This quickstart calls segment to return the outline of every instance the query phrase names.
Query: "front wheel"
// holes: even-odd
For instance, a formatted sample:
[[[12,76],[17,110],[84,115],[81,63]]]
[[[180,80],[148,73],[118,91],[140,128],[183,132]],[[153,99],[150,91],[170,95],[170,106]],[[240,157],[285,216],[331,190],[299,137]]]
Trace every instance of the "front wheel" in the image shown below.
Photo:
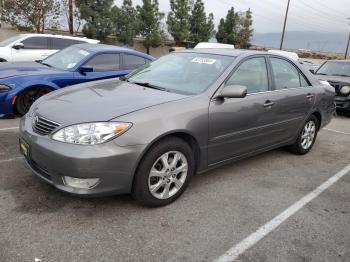
[[[135,175],[135,179],[132,194],[135,200],[137,200],[140,204],[151,207],[155,207],[167,205],[177,199],[184,191],[188,185],[191,178],[194,172],[194,157],[190,146],[184,141],[176,137],[172,137],[159,142],[150,149],[140,164]]]
[[[51,91],[49,88],[43,87],[38,87],[36,88],[32,88],[26,91],[19,95],[16,101],[16,109],[19,115],[24,115],[27,113],[31,106],[37,99]]]
[[[314,144],[317,136],[318,128],[318,119],[313,115],[311,115],[305,123],[302,129],[299,134],[297,139],[294,144],[289,147],[290,151],[296,154],[302,155],[307,153],[310,151]]]

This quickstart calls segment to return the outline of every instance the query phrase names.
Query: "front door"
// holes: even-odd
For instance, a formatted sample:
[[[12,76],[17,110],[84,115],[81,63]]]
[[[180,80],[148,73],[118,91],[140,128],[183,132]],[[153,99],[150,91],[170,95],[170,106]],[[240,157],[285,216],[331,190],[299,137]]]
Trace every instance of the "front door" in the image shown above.
[[[90,81],[99,80],[122,76],[126,74],[124,70],[120,70],[120,53],[106,53],[104,54],[98,54],[92,58],[87,62],[86,62],[84,66],[92,67],[93,71],[91,72],[85,72],[83,73],[79,71],[79,68],[75,73],[74,82],[76,84]]]
[[[236,98],[221,100],[214,100],[210,102],[209,111],[209,131],[208,154],[208,163],[211,165],[229,159],[241,156],[265,147],[270,143],[269,141],[273,131],[273,118],[273,103],[270,98],[269,85],[269,80],[267,66],[267,59],[263,56],[257,56],[243,61],[228,80],[223,84],[226,86],[243,85],[247,87],[248,95],[244,98]]]
[[[16,49],[12,48],[11,50],[12,56],[12,62],[20,62],[31,61],[42,60],[46,58],[48,56],[55,52],[55,50],[51,50],[49,47],[49,42],[47,37],[34,36],[25,39],[21,41],[22,42],[24,47],[20,49]]]

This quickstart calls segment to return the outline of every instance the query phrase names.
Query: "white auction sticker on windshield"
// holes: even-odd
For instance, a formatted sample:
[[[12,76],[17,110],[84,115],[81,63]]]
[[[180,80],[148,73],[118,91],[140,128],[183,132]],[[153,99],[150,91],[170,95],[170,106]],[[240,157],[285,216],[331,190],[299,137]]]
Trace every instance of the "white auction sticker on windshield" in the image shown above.
[[[215,59],[207,58],[197,57],[191,60],[192,64],[193,63],[208,64],[211,65],[215,63],[216,61]]]

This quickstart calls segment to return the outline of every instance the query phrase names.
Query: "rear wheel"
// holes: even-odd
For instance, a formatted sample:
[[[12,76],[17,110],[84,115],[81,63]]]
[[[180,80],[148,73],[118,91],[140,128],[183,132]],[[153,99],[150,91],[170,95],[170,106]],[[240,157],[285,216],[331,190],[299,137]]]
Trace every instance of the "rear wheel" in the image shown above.
[[[309,152],[313,146],[317,136],[318,128],[319,125],[318,120],[314,115],[311,115],[305,123],[297,138],[296,142],[289,148],[291,152],[301,155],[305,154]]]
[[[22,115],[26,114],[31,106],[37,99],[51,91],[49,88],[43,87],[38,87],[36,88],[32,88],[28,90],[27,90],[18,96],[16,102],[16,109],[19,114]]]
[[[141,162],[135,175],[135,179],[132,194],[135,200],[137,200],[140,204],[151,207],[154,207],[166,205],[177,199],[184,191],[188,185],[191,178],[194,172],[194,157],[190,146],[184,140],[174,137],[160,141],[149,150],[144,158]]]

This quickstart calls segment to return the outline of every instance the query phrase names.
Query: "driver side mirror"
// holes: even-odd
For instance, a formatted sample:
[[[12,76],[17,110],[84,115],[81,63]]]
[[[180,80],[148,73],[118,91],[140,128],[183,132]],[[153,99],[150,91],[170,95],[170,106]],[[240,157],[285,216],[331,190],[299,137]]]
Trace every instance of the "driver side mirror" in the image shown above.
[[[17,50],[22,49],[24,48],[24,44],[22,43],[17,43],[13,45],[12,48]]]
[[[218,98],[224,99],[227,98],[242,98],[246,97],[247,93],[247,88],[246,86],[238,85],[228,85],[230,86],[225,86],[217,97]]]
[[[84,65],[79,68],[79,72],[85,75],[87,73],[92,72],[94,71],[92,66],[86,65]]]

